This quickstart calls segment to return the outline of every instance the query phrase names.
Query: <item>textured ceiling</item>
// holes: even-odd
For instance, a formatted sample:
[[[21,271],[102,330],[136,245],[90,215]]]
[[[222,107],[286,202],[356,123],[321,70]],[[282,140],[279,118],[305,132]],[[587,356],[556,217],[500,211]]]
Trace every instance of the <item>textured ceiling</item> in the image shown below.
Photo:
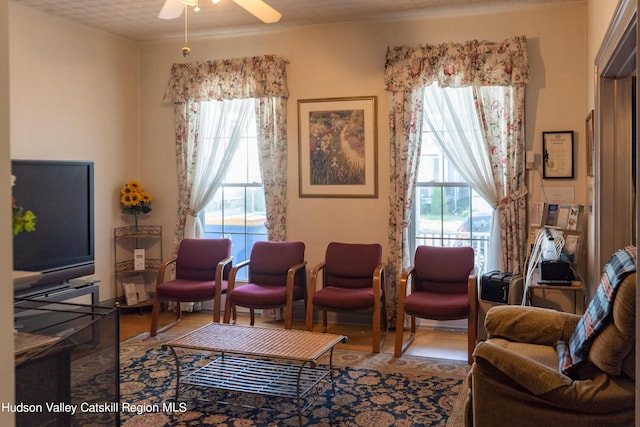
[[[367,20],[399,18],[447,13],[463,13],[471,11],[485,11],[537,4],[569,2],[571,0],[265,0],[268,4],[283,14],[279,23],[264,24],[231,0],[222,0],[216,6],[208,0],[200,0],[201,11],[197,13],[190,10],[188,14],[189,37],[275,30],[306,25]],[[168,21],[156,18],[165,0],[11,0],[12,3],[35,9],[136,41],[148,41],[182,37],[184,33],[184,16]]]

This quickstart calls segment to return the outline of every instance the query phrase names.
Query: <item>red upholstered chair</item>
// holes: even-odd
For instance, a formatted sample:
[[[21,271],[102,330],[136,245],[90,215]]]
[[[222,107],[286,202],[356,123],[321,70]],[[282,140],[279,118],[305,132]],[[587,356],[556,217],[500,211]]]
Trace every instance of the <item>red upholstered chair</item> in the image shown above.
[[[306,261],[304,260],[305,246],[303,242],[282,242],[260,241],[254,243],[249,260],[244,261],[236,265],[231,269],[224,317],[224,322],[229,324],[231,311],[235,311],[235,306],[249,307],[250,311],[250,324],[254,326],[255,316],[254,309],[285,308],[285,329],[292,329],[292,321],[293,301],[304,299],[306,290]],[[248,267],[248,283],[239,287],[236,281],[238,270]]]
[[[451,320],[468,318],[468,362],[472,363],[472,353],[475,347],[477,330],[477,281],[474,258],[474,250],[470,247],[445,247],[419,246],[415,253],[415,264],[408,270],[403,272],[398,291],[397,319],[394,356],[399,358],[415,338],[416,328],[415,317],[438,320]],[[409,339],[403,343],[404,314],[410,315],[411,326]],[[410,294],[407,296],[407,286],[410,281]]]
[[[231,248],[231,239],[184,239],[180,243],[176,257],[169,260],[162,264],[158,272],[153,307],[150,335],[153,336],[175,325],[181,318],[180,302],[193,302],[204,301],[214,299],[213,322],[220,322],[221,300],[221,295],[227,291],[227,276],[232,265]],[[158,329],[158,320],[161,300],[177,301],[176,320],[168,325]],[[175,280],[165,281],[166,268],[175,263]]]
[[[308,292],[306,318],[306,329],[311,330],[313,326],[313,310],[315,306],[322,311],[323,321],[323,333],[327,328],[327,311],[348,311],[368,309],[373,309],[372,329],[373,333],[373,352],[378,353],[380,349],[381,333],[381,312],[386,329],[386,314],[384,284],[384,267],[382,263],[382,249],[380,244],[353,244],[332,242],[327,247],[324,261],[319,264],[311,271]],[[316,281],[322,272],[321,288],[317,289]]]

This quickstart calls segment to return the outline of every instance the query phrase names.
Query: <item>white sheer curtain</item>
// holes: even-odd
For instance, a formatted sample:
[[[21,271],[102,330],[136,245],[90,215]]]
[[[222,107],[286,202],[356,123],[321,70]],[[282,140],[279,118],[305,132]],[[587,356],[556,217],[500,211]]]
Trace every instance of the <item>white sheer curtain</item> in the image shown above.
[[[492,206],[496,206],[501,198],[496,188],[491,165],[491,161],[482,133],[475,104],[472,86],[440,88],[436,83],[424,88],[424,111],[425,129],[432,132],[441,150],[468,184]],[[487,262],[487,271],[500,269],[500,256],[499,217],[494,209],[491,233],[491,242]],[[485,87],[484,90],[492,90],[494,87]]]
[[[526,231],[526,194],[524,163],[520,159],[524,152],[524,88],[529,79],[526,36],[515,36],[499,42],[471,40],[461,43],[443,43],[435,45],[405,46],[388,47],[385,59],[385,89],[392,94],[389,118],[391,137],[392,175],[394,170],[394,156],[407,162],[409,170],[416,168],[411,163],[419,161],[415,157],[406,155],[404,145],[394,143],[395,133],[405,132],[400,136],[410,143],[414,143],[409,137],[414,130],[413,123],[418,121],[417,115],[422,108],[423,98],[403,96],[435,82],[441,87],[476,87],[495,86],[508,87],[502,100],[485,102],[483,97],[477,97],[477,114],[483,115],[480,123],[498,194],[502,197],[497,206],[501,224],[494,224],[494,228],[500,228],[500,236],[491,240],[502,241],[502,252],[499,258],[507,268],[499,270],[517,272],[527,252]],[[396,186],[399,191],[390,191],[390,229],[389,264],[395,267],[388,272],[388,307],[391,313],[395,311],[395,296],[402,269],[397,267],[399,260],[406,259],[402,237],[406,230],[399,230],[404,219],[398,212],[410,195],[406,193],[413,188],[409,181]],[[403,179],[403,174],[396,173],[392,178]],[[496,135],[496,140],[489,140],[490,135]],[[495,128],[499,128],[500,132],[490,132]]]
[[[197,139],[197,146],[190,150],[195,159],[195,166],[192,179],[192,194],[184,231],[184,238],[200,238],[204,236],[204,230],[200,219],[198,215],[210,202],[224,181],[226,173],[237,150],[241,138],[250,120],[255,120],[255,99],[234,99],[227,100],[202,102],[198,103],[199,113],[199,135]]]
[[[194,222],[191,235],[195,234],[195,215],[197,208],[205,205],[204,198],[198,203],[192,202],[193,186],[196,164],[199,160],[199,147],[201,136],[200,104],[208,101],[250,99],[259,104],[259,108],[255,108],[259,144],[262,148],[268,146],[269,155],[261,154],[261,167],[273,171],[269,176],[269,181],[263,180],[267,213],[267,225],[270,240],[286,240],[286,191],[282,193],[281,188],[286,188],[287,159],[286,108],[288,94],[286,74],[287,60],[274,55],[224,59],[190,63],[176,63],[172,65],[170,77],[164,95],[164,102],[174,105],[176,152],[176,163],[178,187],[177,215],[172,254],[176,254],[180,242],[185,236],[187,222]],[[273,186],[278,191],[270,191]]]

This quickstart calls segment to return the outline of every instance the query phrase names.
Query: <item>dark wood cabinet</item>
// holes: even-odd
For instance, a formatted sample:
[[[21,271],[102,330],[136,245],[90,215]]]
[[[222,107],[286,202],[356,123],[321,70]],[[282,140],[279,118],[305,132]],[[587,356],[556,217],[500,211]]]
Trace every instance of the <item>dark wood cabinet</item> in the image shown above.
[[[17,427],[87,425],[118,426],[120,417],[119,411],[96,413],[81,410],[94,404],[115,403],[116,409],[120,403],[119,386],[119,308],[108,307],[35,299],[16,298],[14,302],[14,327],[18,332],[14,335],[15,358],[15,418]]]
[[[54,426],[65,427],[71,425],[71,412],[50,412],[47,405],[58,404],[71,404],[71,346],[65,346],[56,346],[43,354],[27,361],[15,368],[15,394],[16,404],[29,405],[29,410],[16,412],[16,426]]]

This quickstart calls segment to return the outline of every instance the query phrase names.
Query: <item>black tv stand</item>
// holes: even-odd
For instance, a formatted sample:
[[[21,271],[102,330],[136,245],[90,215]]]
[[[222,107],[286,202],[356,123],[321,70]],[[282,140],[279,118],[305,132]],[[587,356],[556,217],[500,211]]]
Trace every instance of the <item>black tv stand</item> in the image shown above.
[[[41,300],[51,302],[63,302],[84,295],[91,294],[91,305],[95,306],[99,305],[99,287],[100,281],[85,281],[80,280],[70,282],[33,286],[14,290],[14,298],[24,299]]]

